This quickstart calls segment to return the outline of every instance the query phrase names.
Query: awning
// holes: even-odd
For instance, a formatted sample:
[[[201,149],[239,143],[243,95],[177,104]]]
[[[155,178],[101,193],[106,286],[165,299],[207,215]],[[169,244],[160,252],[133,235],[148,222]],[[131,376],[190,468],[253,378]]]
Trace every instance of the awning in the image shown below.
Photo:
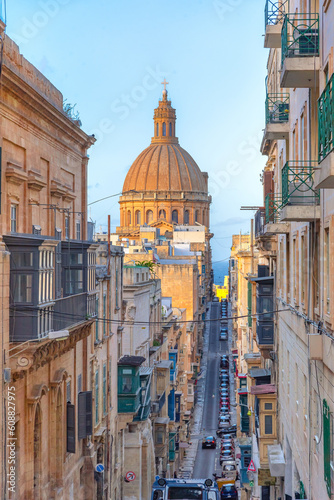
[[[262,384],[264,385],[251,386],[250,391],[250,393],[254,395],[269,394],[273,393],[274,395],[276,392],[276,385],[272,384]]]
[[[268,445],[268,457],[270,472],[271,476],[276,477],[285,477],[285,460],[283,451],[281,445],[277,444],[275,445]]]
[[[266,276],[264,277],[248,277],[248,281],[249,281],[257,283],[264,283],[264,284],[268,283],[272,283],[274,279],[274,276]]]
[[[271,375],[271,370],[269,369],[264,369],[253,367],[249,370],[249,373],[250,377],[254,378],[267,377]]]

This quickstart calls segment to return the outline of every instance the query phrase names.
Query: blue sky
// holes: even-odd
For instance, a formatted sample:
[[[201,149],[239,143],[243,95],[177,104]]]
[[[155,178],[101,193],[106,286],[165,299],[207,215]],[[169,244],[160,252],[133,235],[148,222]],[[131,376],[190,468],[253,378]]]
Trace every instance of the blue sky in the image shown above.
[[[229,256],[232,233],[249,232],[251,212],[240,212],[240,205],[262,205],[262,187],[259,177],[265,162],[259,151],[264,123],[265,78],[267,50],[263,49],[264,15],[264,0],[121,0],[28,0],[7,0],[7,34],[19,44],[22,54],[49,78],[69,102],[75,104],[86,132],[95,134],[99,141],[90,149],[89,178],[89,202],[120,192],[127,171],[140,152],[149,145],[153,132],[153,112],[161,95],[163,76],[169,81],[169,96],[177,112],[177,133],[181,146],[191,154],[202,170],[209,172],[209,190],[213,197],[211,212],[211,227],[216,236],[212,241],[214,262]],[[91,218],[106,231],[107,215],[111,214],[113,227],[119,223],[118,197],[91,206]]]

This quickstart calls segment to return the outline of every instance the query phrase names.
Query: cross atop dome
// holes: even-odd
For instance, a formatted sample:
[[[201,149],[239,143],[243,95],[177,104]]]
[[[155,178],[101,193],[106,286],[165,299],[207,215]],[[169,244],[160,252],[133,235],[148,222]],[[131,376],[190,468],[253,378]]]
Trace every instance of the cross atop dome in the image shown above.
[[[163,97],[163,101],[167,101],[167,93],[168,93],[166,88],[167,87],[165,86],[169,84],[170,83],[166,81],[166,78],[164,78],[164,81],[160,83],[163,85],[164,85],[164,89],[162,93]]]
[[[163,85],[164,85],[164,91],[168,90],[166,89],[166,85],[167,85],[170,83],[166,81],[166,79],[165,77],[163,82],[160,83]]]

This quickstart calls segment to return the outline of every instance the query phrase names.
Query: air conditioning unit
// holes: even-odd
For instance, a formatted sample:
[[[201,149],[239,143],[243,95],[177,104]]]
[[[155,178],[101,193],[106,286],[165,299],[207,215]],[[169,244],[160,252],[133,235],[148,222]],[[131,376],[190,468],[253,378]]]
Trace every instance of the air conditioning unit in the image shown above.
[[[307,28],[303,29],[295,28],[293,35],[294,42],[290,45],[289,49],[289,57],[295,57],[315,55],[319,54],[319,33],[317,29],[311,29]]]
[[[289,199],[288,203],[292,205],[308,205],[312,204],[314,196],[314,192],[312,190],[312,181],[313,180],[309,179],[305,182],[297,181],[289,184]]]
[[[273,106],[273,108],[270,114],[270,122],[273,123],[280,122],[287,122],[289,119],[289,105],[288,103],[284,103],[280,101],[276,101]]]

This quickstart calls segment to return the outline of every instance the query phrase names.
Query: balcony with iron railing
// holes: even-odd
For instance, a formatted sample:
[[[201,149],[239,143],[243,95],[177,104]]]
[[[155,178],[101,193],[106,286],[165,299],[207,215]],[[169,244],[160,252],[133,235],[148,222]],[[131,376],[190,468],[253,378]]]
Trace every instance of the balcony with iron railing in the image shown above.
[[[282,26],[285,14],[289,11],[289,0],[280,0],[278,1],[266,0],[265,9],[265,33],[264,48],[281,48],[281,36]]]
[[[284,222],[296,221],[303,222],[312,221],[320,218],[320,196],[319,191],[315,186],[314,175],[317,162],[313,161],[287,161],[282,170],[282,205],[280,211],[280,220]]]
[[[315,184],[317,188],[321,188],[334,189],[334,98],[333,93],[334,73],[327,83],[325,88],[318,101],[318,157],[319,167],[315,174]]]
[[[320,65],[319,56],[319,15],[308,13],[285,14],[282,30],[282,60],[281,81],[280,83],[282,88],[312,88],[318,86]]]
[[[270,146],[270,142],[274,140],[286,140],[289,136],[289,119],[290,97],[288,93],[267,93],[265,106],[266,112],[266,123],[261,148],[262,154],[267,154]]]

